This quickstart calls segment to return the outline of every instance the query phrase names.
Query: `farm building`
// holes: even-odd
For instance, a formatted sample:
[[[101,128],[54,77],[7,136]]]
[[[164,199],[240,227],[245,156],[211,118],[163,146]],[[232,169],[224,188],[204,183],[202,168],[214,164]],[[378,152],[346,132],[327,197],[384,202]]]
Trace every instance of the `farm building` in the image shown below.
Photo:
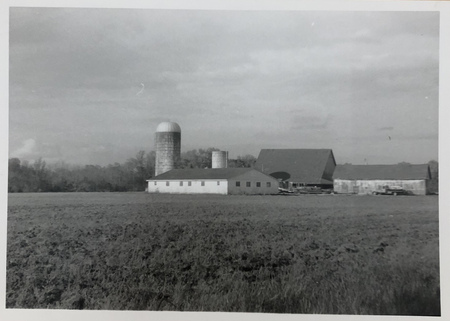
[[[148,180],[148,187],[147,192],[152,193],[194,194],[274,194],[278,193],[278,181],[272,177],[250,168],[216,168],[212,169],[174,169]]]
[[[339,193],[366,194],[371,194],[375,192],[379,192],[383,190],[385,186],[391,187],[396,186],[400,187],[417,195],[425,195],[429,193],[429,188],[431,177],[430,170],[428,164],[415,165],[409,164],[398,164],[396,165],[337,165],[334,175],[334,192]]]
[[[336,164],[332,149],[262,149],[255,164],[255,168],[280,180],[289,188],[299,188],[309,186],[315,186],[323,188],[332,188],[333,184],[332,177]]]

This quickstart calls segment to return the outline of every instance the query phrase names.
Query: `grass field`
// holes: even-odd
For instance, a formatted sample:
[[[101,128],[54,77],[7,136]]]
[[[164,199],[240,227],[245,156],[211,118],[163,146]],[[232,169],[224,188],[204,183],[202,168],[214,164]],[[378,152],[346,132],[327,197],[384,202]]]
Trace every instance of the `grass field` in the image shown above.
[[[88,193],[42,194],[10,194],[8,207],[7,270],[6,308],[36,308],[134,310],[228,311],[290,313],[436,315],[440,314],[438,211],[438,198],[434,196],[343,196],[337,195],[257,196],[152,195],[143,193]]]

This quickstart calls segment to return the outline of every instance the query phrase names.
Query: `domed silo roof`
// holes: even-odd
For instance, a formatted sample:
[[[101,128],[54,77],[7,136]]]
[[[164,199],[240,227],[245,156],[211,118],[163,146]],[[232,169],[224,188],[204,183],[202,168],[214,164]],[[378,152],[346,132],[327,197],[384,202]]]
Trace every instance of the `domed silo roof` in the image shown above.
[[[181,129],[179,125],[177,123],[173,122],[161,122],[157,127],[156,132],[177,132],[181,133]]]

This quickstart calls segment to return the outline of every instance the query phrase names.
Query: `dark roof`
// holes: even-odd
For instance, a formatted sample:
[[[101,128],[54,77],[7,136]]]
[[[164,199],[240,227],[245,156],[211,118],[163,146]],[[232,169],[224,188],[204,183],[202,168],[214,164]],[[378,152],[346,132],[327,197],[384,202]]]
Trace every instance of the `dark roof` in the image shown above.
[[[323,177],[328,160],[331,156],[334,167],[336,163],[331,149],[262,149],[255,164],[256,169],[268,174],[279,172],[286,172],[290,174],[290,181],[304,182],[308,184],[332,184],[331,176],[327,179]]]
[[[409,164],[398,164],[396,165],[337,165],[333,177],[335,179],[348,179],[352,180],[359,179],[393,179],[398,180],[421,179],[430,179],[430,173],[428,164],[421,164],[417,165]]]
[[[149,180],[160,180],[183,179],[227,179],[232,178],[253,170],[252,168],[218,168],[214,169],[174,169],[159,175]]]

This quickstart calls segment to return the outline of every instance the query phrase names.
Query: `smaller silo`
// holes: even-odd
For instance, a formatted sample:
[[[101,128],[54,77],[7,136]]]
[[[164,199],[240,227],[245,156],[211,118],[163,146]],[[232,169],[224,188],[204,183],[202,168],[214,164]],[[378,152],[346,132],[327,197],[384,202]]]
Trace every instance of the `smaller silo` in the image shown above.
[[[212,168],[227,168],[227,160],[228,152],[226,151],[213,151],[212,154]]]

